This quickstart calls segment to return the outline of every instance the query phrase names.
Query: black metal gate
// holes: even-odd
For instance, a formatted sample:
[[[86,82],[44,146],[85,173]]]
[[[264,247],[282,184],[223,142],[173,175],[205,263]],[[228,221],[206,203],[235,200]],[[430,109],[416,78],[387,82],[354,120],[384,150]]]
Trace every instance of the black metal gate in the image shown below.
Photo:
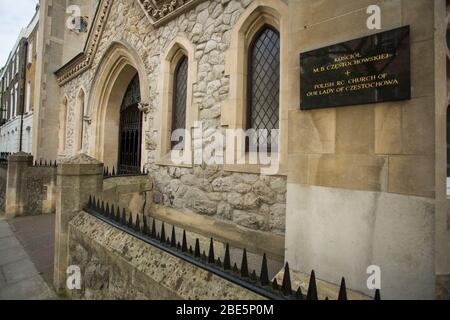
[[[119,139],[120,143],[118,165],[118,174],[138,174],[140,171],[141,153],[142,113],[138,108],[138,104],[140,101],[140,89],[138,75],[136,75],[128,87],[123,100],[120,111],[120,118]]]

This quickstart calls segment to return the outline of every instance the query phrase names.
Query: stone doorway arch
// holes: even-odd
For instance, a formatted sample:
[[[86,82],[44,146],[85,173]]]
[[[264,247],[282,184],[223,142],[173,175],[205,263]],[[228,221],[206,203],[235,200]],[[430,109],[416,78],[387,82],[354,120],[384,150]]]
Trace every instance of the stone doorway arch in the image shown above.
[[[107,168],[118,168],[119,150],[120,109],[127,89],[132,80],[137,76],[139,79],[140,97],[141,103],[147,102],[149,97],[149,91],[148,78],[144,65],[137,52],[127,44],[119,42],[114,42],[106,52],[101,61],[94,77],[92,94],[89,103],[91,119],[90,134],[90,144],[89,153],[96,158],[104,163]],[[147,156],[145,148],[145,132],[146,122],[144,117],[142,123],[142,127],[140,131],[140,164],[143,165]]]

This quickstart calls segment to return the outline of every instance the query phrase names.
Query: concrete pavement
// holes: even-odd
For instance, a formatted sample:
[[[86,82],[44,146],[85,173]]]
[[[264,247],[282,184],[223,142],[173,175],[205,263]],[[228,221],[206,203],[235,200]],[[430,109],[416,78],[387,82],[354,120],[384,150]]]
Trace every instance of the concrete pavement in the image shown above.
[[[24,220],[19,220],[27,218],[22,218],[12,221],[11,226],[5,218],[0,217],[0,300],[28,300],[55,299],[56,295],[44,279],[43,274],[47,277],[51,276],[45,271],[49,264],[48,252],[50,249],[53,256],[53,250],[50,244],[46,247],[45,245],[51,236],[46,234],[52,230],[41,229],[41,235],[33,232],[33,227],[26,228],[25,226],[31,225],[32,219]],[[35,255],[35,259],[41,267],[42,271],[39,271],[26,249],[33,255]],[[23,232],[16,232],[16,223]]]

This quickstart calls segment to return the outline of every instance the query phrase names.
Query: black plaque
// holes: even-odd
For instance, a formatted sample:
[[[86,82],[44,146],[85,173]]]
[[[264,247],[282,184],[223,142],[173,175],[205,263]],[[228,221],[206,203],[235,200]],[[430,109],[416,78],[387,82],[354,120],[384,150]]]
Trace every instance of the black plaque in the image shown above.
[[[301,78],[300,82],[301,100],[301,110],[307,110],[331,107],[358,105],[391,101],[407,100],[411,98],[410,53],[410,27],[406,26],[401,28],[338,44],[300,54]]]

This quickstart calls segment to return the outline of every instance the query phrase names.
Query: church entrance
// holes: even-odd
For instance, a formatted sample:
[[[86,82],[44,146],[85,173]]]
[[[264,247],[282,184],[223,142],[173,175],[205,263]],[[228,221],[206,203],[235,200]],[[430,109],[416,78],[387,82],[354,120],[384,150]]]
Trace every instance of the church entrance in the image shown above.
[[[120,109],[119,145],[118,164],[118,174],[135,174],[140,172],[141,162],[141,139],[142,117],[142,113],[138,108],[138,104],[140,101],[140,87],[138,74],[136,75],[130,83],[125,93]]]

